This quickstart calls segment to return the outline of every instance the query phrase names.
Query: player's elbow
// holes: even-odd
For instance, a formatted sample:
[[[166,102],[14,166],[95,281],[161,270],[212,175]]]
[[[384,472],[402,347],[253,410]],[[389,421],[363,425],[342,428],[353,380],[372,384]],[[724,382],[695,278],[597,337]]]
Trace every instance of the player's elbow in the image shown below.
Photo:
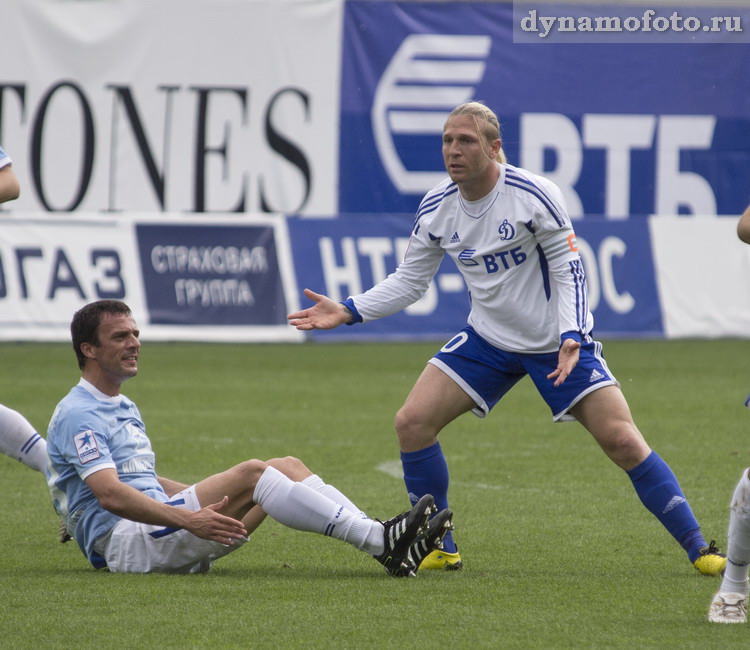
[[[20,194],[20,185],[15,179],[10,182],[6,183],[0,190],[0,203],[14,200],[19,198]]]
[[[120,500],[113,494],[106,492],[95,495],[101,507],[110,512],[119,516],[123,516],[123,511]]]
[[[740,240],[745,243],[750,244],[750,205],[744,212],[740,218],[737,225],[737,234]]]
[[[94,494],[101,507],[114,514],[120,516],[126,516],[126,507],[121,493],[117,486],[105,486],[96,490]]]

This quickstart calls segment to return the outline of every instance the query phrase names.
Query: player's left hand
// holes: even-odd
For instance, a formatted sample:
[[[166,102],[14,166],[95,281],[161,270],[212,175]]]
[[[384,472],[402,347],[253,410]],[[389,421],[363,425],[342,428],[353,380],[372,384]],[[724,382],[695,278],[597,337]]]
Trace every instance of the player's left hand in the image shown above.
[[[565,339],[562,344],[559,351],[557,368],[551,373],[547,375],[548,379],[555,380],[553,385],[556,387],[561,385],[567,378],[577,364],[579,359],[580,343],[572,339]]]
[[[197,511],[187,511],[188,521],[184,528],[198,537],[212,541],[216,541],[226,545],[232,545],[235,541],[247,539],[248,532],[242,522],[231,517],[223,515],[218,512],[226,507],[229,502],[228,496],[224,496],[220,502],[208,505]]]

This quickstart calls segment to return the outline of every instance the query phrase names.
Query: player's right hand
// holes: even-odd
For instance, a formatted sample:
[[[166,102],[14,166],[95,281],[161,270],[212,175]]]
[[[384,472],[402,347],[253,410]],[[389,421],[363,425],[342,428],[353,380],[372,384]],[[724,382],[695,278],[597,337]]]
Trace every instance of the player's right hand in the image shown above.
[[[324,295],[316,293],[308,289],[304,289],[304,295],[315,303],[312,307],[297,311],[288,315],[289,324],[299,330],[331,329],[345,323],[348,317],[343,306]]]

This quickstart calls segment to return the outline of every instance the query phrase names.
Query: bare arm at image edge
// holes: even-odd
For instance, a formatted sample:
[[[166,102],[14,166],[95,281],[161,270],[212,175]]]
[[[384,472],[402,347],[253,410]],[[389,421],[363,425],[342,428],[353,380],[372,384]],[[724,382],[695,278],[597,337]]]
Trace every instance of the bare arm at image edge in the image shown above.
[[[748,206],[740,218],[737,225],[737,234],[740,240],[750,245],[750,206]]]
[[[0,203],[16,199],[20,196],[20,186],[17,178],[9,163],[0,169]]]

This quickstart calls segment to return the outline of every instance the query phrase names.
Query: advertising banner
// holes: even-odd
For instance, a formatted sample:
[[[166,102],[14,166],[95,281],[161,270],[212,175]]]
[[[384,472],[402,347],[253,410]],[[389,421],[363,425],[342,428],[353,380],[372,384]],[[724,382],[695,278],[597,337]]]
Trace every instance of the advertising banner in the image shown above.
[[[138,264],[138,251],[132,227],[126,222],[110,218],[80,218],[61,221],[45,214],[34,218],[17,219],[8,217],[3,219],[0,229],[0,338],[69,340],[69,326],[73,313],[86,303],[100,299],[125,300],[135,313],[145,314]]]
[[[648,218],[614,223],[603,220],[576,223],[577,245],[585,266],[589,291],[589,303],[595,318],[596,336],[663,337],[664,331]],[[299,219],[290,221],[290,235],[294,252],[298,285],[338,300],[363,292],[392,272],[404,255],[412,225],[411,219],[401,216],[354,215],[334,220]],[[428,291],[422,299],[402,312],[369,323],[327,331],[312,331],[309,336],[321,340],[348,339],[446,339],[465,326],[470,307],[466,285],[454,263],[446,256]],[[679,237],[679,223],[672,226],[672,235]],[[311,303],[301,296],[302,305]],[[686,285],[682,293],[691,291]]]
[[[300,289],[309,288],[318,293],[323,293],[338,301],[366,290],[392,272],[405,253],[413,223],[410,217],[402,215],[354,215],[333,220],[315,219],[294,219],[289,222],[290,236],[294,252],[297,283]],[[360,325],[342,327],[331,331],[311,331],[308,336],[321,340],[348,339],[370,339],[395,340],[448,338],[465,324],[469,303],[465,283],[452,261],[446,258],[441,265],[429,289],[422,299],[405,310],[385,318]],[[304,296],[300,296],[301,307],[311,304]]]
[[[440,151],[442,127],[450,109],[468,100],[482,100],[500,116],[505,153],[511,163],[548,177],[562,188],[571,217],[621,219],[652,214],[739,215],[750,200],[750,109],[746,90],[750,84],[750,8],[739,3],[656,3],[652,9],[641,3],[623,3],[427,2],[379,2],[350,0],[345,4],[341,90],[340,184],[339,208],[342,213],[414,212],[421,197],[445,175]]]
[[[285,219],[277,215],[219,219],[208,221],[178,215],[149,215],[133,218],[80,214],[75,219],[51,218],[47,215],[4,219],[0,233],[0,340],[69,340],[69,324],[74,312],[88,302],[101,299],[120,299],[129,305],[141,327],[143,339],[158,340],[251,341],[299,341],[304,337],[287,324],[286,315],[297,308],[298,302]]]
[[[404,255],[412,227],[411,219],[402,215],[352,215],[333,219],[295,218],[267,215],[207,219],[182,215],[145,215],[136,218],[81,214],[72,219],[43,214],[4,218],[0,230],[0,340],[68,340],[70,317],[83,304],[98,299],[123,299],[135,313],[144,339],[243,342],[370,340],[446,340],[464,326],[471,305],[463,277],[450,259],[444,259],[424,297],[403,311],[373,322],[304,334],[288,325],[286,314],[311,304],[301,293],[305,287],[338,301],[365,291],[393,271]],[[594,335],[600,338],[639,337],[746,337],[750,331],[750,248],[737,240],[734,220],[720,217],[686,218],[653,217],[626,221],[584,220],[576,224],[577,244],[586,272],[590,307],[595,317]]]
[[[0,59],[0,142],[10,155],[24,190],[20,199],[2,209],[23,212],[265,213],[334,214],[337,210],[338,103],[342,0],[224,0],[215,3],[204,0],[103,0],[75,2],[60,0],[1,0],[2,52]]]
[[[664,217],[651,219],[649,226],[654,249],[655,275],[664,322],[664,333],[667,338],[686,338],[750,337],[750,247],[739,240],[736,233],[736,220],[703,218],[689,219]]]
[[[138,224],[136,228],[138,247],[143,253],[140,258],[147,305],[151,323],[174,325],[272,325],[285,322],[287,312],[274,229],[271,225],[228,225]]]

